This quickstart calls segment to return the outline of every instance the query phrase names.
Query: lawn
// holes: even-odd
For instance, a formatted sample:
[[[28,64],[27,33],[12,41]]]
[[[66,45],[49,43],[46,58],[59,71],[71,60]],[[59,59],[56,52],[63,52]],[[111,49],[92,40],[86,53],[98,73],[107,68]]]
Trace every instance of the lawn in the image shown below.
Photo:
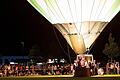
[[[11,77],[1,77],[0,80],[120,80],[120,75],[104,75],[100,76],[86,77],[77,77],[67,76],[69,77],[65,76],[62,76],[58,75],[60,76],[25,76]]]

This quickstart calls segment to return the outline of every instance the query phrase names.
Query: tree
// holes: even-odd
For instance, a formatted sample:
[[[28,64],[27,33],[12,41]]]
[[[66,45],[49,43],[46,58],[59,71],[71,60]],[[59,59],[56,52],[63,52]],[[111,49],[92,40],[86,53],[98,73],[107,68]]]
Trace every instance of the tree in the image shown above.
[[[29,56],[36,56],[40,55],[40,47],[39,46],[35,44],[36,45],[33,45],[30,51]]]
[[[114,42],[114,38],[112,37],[112,33],[109,34],[108,43],[105,44],[105,49],[104,47],[103,53],[109,57],[107,58],[110,58],[112,62],[113,59],[118,57],[119,55],[120,57],[120,52],[119,54],[120,51],[118,46],[116,42]]]

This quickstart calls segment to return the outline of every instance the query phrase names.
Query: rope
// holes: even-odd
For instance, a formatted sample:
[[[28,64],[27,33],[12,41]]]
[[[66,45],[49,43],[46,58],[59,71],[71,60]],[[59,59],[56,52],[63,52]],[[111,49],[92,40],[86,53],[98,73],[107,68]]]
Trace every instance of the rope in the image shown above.
[[[96,40],[95,40],[91,46],[87,54],[89,54],[91,50],[94,45]],[[97,17],[98,20],[100,13],[101,13],[103,8],[104,8],[106,0],[104,1],[104,5],[103,5],[101,10],[100,11],[99,15]],[[91,31],[93,28],[94,26],[95,28],[95,24],[97,23],[95,23],[92,28]],[[97,33],[99,31],[99,27],[98,29]],[[106,24],[101,25],[104,26]],[[100,36],[99,34],[98,38]],[[100,5],[99,4],[99,6],[100,6]]]
[[[55,34],[57,40],[60,46],[60,47],[63,51],[69,58],[69,61],[70,59],[71,60],[69,56],[65,50],[63,48],[60,42],[56,32],[54,27],[53,26],[53,30]],[[71,62],[72,61],[70,61],[70,62]]]
[[[82,0],[81,1],[81,19],[80,30],[79,32],[81,32],[82,22]]]
[[[71,63],[71,59],[69,51],[69,48],[67,46],[68,52],[68,53],[64,50],[60,42],[58,37],[54,28],[53,28],[55,35],[60,46],[63,51],[69,58],[70,63]],[[59,10],[61,15],[62,15],[63,19],[66,20],[64,16],[61,11],[61,10],[58,5],[57,1],[55,0],[55,2]],[[61,24],[63,27],[67,32],[68,33],[70,33],[70,30],[68,25],[67,24],[68,30],[69,31],[66,30],[62,24]],[[68,46],[68,43],[67,44]]]
[[[103,8],[104,8],[106,0],[105,0],[101,10],[100,11],[96,19],[98,19],[100,14],[101,13]],[[96,23],[95,22],[90,31],[91,32],[94,27],[95,27]],[[100,2],[97,10],[96,13],[96,15],[99,8],[100,4]]]
[[[72,10],[71,10],[69,1],[67,0],[67,1],[69,8],[69,9],[73,22],[75,22],[72,14]],[[77,32],[78,34],[78,31],[75,23],[74,25]]]
[[[67,44],[68,53],[70,64],[71,62],[71,58],[70,54],[69,45]]]
[[[92,5],[92,8],[90,14],[89,20],[89,24],[88,33],[90,33],[90,26],[91,20],[90,22],[91,18],[91,17],[94,5],[95,1],[95,0],[94,1]]]
[[[54,13],[55,12],[52,12],[52,11],[48,5],[46,1],[46,0],[45,1],[45,3],[47,7],[48,10],[49,8],[48,13],[50,9],[50,11],[51,11],[55,18],[57,19],[57,18]],[[50,14],[50,13],[49,12],[49,14]]]
[[[61,10],[58,5],[57,1],[55,0],[55,2],[59,10],[61,15],[62,15],[63,19],[66,20],[64,16],[61,11]]]

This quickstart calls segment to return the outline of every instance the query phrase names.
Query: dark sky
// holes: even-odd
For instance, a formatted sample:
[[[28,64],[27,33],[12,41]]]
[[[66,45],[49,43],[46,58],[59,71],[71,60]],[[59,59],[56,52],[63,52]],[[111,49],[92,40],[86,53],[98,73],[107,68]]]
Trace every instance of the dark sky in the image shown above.
[[[56,32],[60,39],[61,45],[62,43],[62,49],[60,46],[53,30],[53,26],[42,16],[25,0],[11,0],[13,1],[8,0],[6,1],[4,1],[2,7],[2,13],[0,17],[1,21],[1,26],[0,33],[1,31],[0,46],[0,54],[3,55],[27,55],[29,54],[29,50],[31,49],[33,45],[38,45],[40,49],[40,53],[39,55],[47,56],[51,55],[58,56],[60,57],[62,53],[66,57],[68,54],[63,51],[66,50],[66,46],[67,44],[66,42],[59,32],[56,30],[58,32]],[[22,49],[21,41],[25,42],[24,43],[24,49]],[[71,52],[73,52],[72,49]]]
[[[0,54],[3,55],[27,55],[29,54],[29,50],[31,49],[33,45],[38,45],[40,49],[40,55],[44,56],[45,55],[49,56],[47,55],[61,56],[61,54],[66,55],[63,57],[67,57],[67,54],[68,53],[63,52],[68,50],[66,41],[64,39],[58,31],[56,29],[56,32],[60,41],[62,48],[60,46],[53,30],[53,28],[51,24],[34,9],[26,0],[3,0],[4,2],[2,3],[0,19],[1,20],[0,33]],[[119,13],[107,26],[96,41],[91,51],[96,57],[99,54],[101,54],[101,51],[104,47],[105,42],[107,41],[108,35],[111,31],[112,32],[114,37],[119,46],[120,44],[120,11]],[[25,42],[24,43],[24,49],[22,48],[21,41]],[[71,55],[74,55],[74,52],[73,52],[70,47],[70,51]]]

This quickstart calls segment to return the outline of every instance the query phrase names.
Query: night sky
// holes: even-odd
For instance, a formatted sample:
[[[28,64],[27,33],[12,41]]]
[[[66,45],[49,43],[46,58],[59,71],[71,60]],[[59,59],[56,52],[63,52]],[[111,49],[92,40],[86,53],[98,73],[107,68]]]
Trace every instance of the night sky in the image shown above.
[[[68,50],[67,46],[68,46],[65,40],[60,33],[56,30],[55,30],[57,34],[61,44],[61,46],[60,46],[53,30],[53,26],[40,14],[25,0],[3,0],[4,2],[2,3],[1,10],[0,21],[1,19],[0,32],[0,54],[3,55],[27,55],[29,54],[29,50],[31,49],[33,45],[38,45],[40,49],[40,53],[35,55],[47,56],[64,57],[68,57]],[[104,58],[102,52],[104,45],[107,41],[108,36],[110,32],[113,33],[113,36],[120,47],[120,11],[116,16],[107,26],[95,42],[95,43],[91,51],[95,57],[95,59],[99,59]],[[69,47],[70,52],[70,56],[75,56],[75,55],[72,49],[70,48]],[[20,42],[24,42],[24,49],[23,46]],[[98,56],[99,55],[101,56]]]

